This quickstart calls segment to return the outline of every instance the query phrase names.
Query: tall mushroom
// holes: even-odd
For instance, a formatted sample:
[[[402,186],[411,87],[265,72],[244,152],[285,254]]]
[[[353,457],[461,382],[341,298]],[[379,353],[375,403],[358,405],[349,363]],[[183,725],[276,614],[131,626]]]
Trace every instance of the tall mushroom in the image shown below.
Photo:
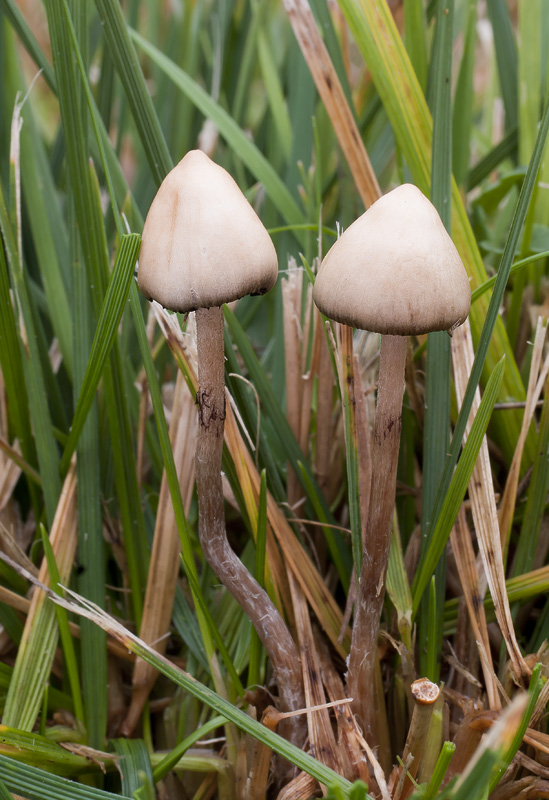
[[[157,301],[166,308],[180,312],[196,311],[198,363],[198,403],[199,427],[196,455],[196,481],[199,506],[199,537],[204,554],[213,571],[235,598],[253,623],[272,663],[284,710],[294,710],[304,705],[299,652],[283,620],[267,594],[256,582],[230,547],[226,534],[222,482],[222,457],[225,411],[223,304],[250,294],[262,294],[274,287],[278,272],[277,255],[268,233],[231,176],[200,151],[190,151],[165,178],[150,208],[144,227],[138,274],[139,287],[146,297]],[[293,739],[299,738],[300,723],[294,723]]]
[[[396,476],[400,438],[407,336],[454,329],[464,321],[469,312],[471,292],[468,278],[458,253],[435,208],[415,186],[406,184],[383,196],[344,232],[325,257],[316,280],[313,295],[316,305],[326,316],[347,325],[382,334],[373,449],[373,471],[369,517],[367,521],[347,678],[348,694],[354,698],[353,709],[359,718],[371,744],[375,736],[375,712],[372,692],[379,625],[383,604],[396,486]]]

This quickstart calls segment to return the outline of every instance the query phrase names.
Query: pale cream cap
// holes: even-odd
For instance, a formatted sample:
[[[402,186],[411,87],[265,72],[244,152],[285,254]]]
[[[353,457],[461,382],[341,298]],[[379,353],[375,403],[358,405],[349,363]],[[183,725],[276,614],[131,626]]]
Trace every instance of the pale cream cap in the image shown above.
[[[458,253],[435,208],[416,186],[405,184],[383,196],[349,227],[332,247],[322,262],[314,287],[313,300],[325,316],[350,326],[383,334],[416,335],[441,330],[450,330],[461,324],[469,313],[471,297],[469,279]]]
[[[271,239],[259,218],[231,176],[200,150],[189,152],[165,178],[150,208],[145,222],[139,259],[138,284],[144,295],[171,310],[184,312],[221,305],[249,294],[263,294],[274,286],[278,273],[277,255]]]

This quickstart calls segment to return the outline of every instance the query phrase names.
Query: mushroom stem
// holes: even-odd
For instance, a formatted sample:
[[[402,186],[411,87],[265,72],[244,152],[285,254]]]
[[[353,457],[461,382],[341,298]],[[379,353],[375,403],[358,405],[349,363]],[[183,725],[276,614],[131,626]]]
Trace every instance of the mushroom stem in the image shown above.
[[[222,459],[225,411],[224,354],[224,320],[221,306],[196,310],[198,362],[198,402],[199,425],[196,454],[196,480],[199,508],[199,538],[205,557],[215,574],[223,583],[250,619],[256,630],[272,663],[281,699],[283,711],[292,711],[305,707],[299,651],[282,618],[267,594],[259,585],[230,547],[226,534],[222,477]],[[288,720],[288,736],[295,744],[302,745],[304,736],[303,716]]]
[[[354,698],[353,709],[363,727],[364,735],[371,746],[375,743],[375,698],[371,696],[375,681],[375,660],[377,656],[377,639],[385,591],[385,582],[391,536],[391,528],[396,490],[396,477],[399,451],[407,342],[407,336],[382,335],[374,439],[372,451],[373,470],[369,512],[355,612],[347,678],[348,694]]]

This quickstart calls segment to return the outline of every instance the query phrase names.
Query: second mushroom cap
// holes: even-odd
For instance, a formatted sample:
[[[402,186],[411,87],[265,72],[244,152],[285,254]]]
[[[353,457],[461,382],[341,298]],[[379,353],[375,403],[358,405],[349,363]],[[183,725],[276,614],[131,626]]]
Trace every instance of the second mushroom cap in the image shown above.
[[[469,280],[458,253],[435,208],[416,186],[405,184],[383,196],[349,227],[332,247],[323,261],[316,280],[313,295],[315,303],[326,316],[350,326],[384,334],[401,335],[416,335],[433,331],[452,329],[464,321],[469,311],[471,295]]]

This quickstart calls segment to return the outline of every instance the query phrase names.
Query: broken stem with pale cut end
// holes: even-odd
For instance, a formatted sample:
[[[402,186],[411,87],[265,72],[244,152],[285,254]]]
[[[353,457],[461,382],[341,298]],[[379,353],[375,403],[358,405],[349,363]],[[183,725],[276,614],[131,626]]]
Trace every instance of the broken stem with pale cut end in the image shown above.
[[[396,488],[396,478],[400,440],[402,408],[407,342],[407,336],[383,335],[381,341],[380,364],[372,460],[375,467],[373,471],[368,522],[362,557],[362,563],[358,593],[355,609],[351,647],[348,665],[347,686],[348,694],[354,698],[353,710],[362,726],[365,737],[371,746],[376,743],[375,716],[375,698],[371,695],[375,684],[375,660],[377,656],[377,640],[385,592],[385,581],[389,553]]]
[[[259,585],[230,547],[226,534],[222,477],[222,459],[225,412],[224,349],[224,320],[221,306],[196,310],[198,362],[198,403],[199,425],[196,455],[196,480],[199,508],[199,538],[205,557],[215,574],[224,584],[250,619],[256,630],[272,663],[281,699],[282,711],[292,711],[305,707],[299,651],[282,618],[267,594]],[[300,747],[304,742],[305,729],[302,717],[287,719],[288,738]]]

